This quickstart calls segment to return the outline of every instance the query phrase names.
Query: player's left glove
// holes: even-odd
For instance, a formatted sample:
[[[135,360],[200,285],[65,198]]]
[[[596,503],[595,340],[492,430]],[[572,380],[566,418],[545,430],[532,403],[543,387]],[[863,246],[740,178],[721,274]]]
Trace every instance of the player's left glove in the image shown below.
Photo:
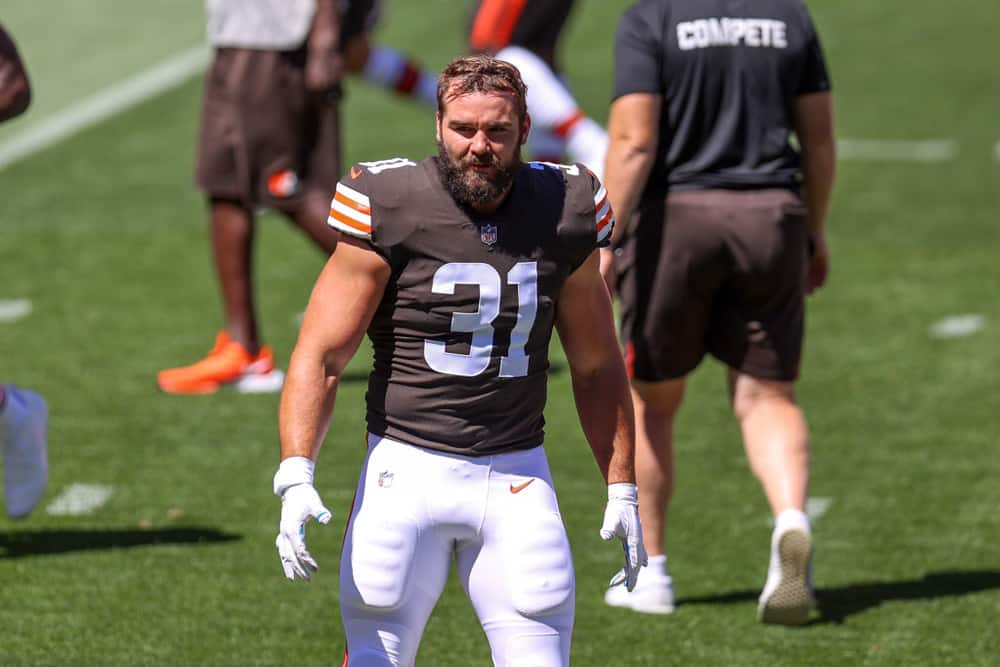
[[[631,483],[615,483],[608,486],[608,503],[605,510],[603,524],[600,532],[602,539],[607,540],[617,537],[622,541],[625,557],[625,565],[611,580],[609,585],[614,586],[624,583],[628,591],[632,591],[635,586],[640,566],[647,566],[648,559],[643,542],[642,529],[638,513],[637,486]]]
[[[321,524],[329,523],[332,515],[322,502],[312,483],[314,462],[305,457],[291,457],[282,461],[273,479],[274,494],[282,498],[282,511],[276,544],[285,576],[291,580],[299,579],[310,580],[312,572],[318,571],[318,564],[305,547],[305,523],[314,516]]]

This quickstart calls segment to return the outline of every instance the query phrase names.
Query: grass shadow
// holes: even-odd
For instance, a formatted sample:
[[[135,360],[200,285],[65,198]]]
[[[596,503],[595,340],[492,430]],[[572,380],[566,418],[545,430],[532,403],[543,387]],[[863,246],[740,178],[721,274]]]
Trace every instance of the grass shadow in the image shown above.
[[[1000,588],[1000,570],[947,570],[927,573],[919,579],[865,583],[838,587],[818,588],[816,592],[818,616],[808,624],[841,623],[849,616],[880,605],[884,602],[899,600],[921,600],[960,596],[987,590]],[[715,604],[727,604],[756,602],[760,591],[736,591],[717,595],[679,598],[678,605]]]
[[[226,533],[212,528],[180,527],[160,529],[66,529],[0,532],[0,559],[67,553],[67,552],[179,544],[202,544],[228,542],[242,539],[241,535]]]

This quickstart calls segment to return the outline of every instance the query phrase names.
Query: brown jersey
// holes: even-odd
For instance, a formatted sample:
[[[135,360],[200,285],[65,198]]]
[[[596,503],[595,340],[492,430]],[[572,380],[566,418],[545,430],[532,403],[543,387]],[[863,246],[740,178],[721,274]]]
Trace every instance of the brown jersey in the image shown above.
[[[418,162],[397,158],[356,164],[337,186],[328,221],[335,229],[364,240],[391,265],[391,277],[368,331],[375,352],[367,393],[367,420],[370,433],[437,450],[477,456],[533,447],[542,443],[549,345],[562,284],[594,250],[609,240],[614,221],[603,186],[583,165],[525,164],[516,175],[510,195],[493,215],[479,215],[458,205],[443,186],[434,157]]]

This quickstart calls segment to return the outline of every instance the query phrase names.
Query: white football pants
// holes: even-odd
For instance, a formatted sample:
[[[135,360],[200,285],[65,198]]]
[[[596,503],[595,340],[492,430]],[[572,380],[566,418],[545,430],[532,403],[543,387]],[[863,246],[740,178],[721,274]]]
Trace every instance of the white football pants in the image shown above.
[[[347,640],[347,667],[413,666],[425,624],[445,585],[453,556],[456,560],[460,579],[488,638],[495,666],[556,667],[568,665],[574,616],[575,582],[568,539],[562,522],[543,447],[486,457],[469,457],[433,451],[370,435],[369,448],[345,537],[340,569],[340,604]]]

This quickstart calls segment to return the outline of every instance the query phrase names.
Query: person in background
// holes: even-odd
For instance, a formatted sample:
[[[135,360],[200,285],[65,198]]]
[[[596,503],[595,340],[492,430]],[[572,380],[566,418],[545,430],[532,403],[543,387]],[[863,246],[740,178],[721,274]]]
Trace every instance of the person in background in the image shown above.
[[[264,207],[280,211],[327,255],[333,251],[339,235],[326,224],[329,196],[340,174],[341,147],[339,113],[342,74],[347,71],[365,72],[391,86],[396,61],[380,51],[371,52],[368,36],[376,20],[378,3],[374,0],[353,0],[344,4],[333,0],[207,0],[208,37],[216,52],[205,81],[195,174],[196,185],[207,194],[215,266],[223,302],[225,325],[207,356],[194,364],[160,371],[156,382],[162,391],[175,394],[206,394],[228,385],[245,392],[279,391],[284,375],[275,365],[272,348],[263,344],[255,306],[252,265],[256,210]],[[396,89],[426,96],[434,81],[419,73],[407,74],[414,66],[405,61]]]
[[[614,97],[610,113],[605,185],[619,218],[610,249],[602,251],[602,273],[621,298],[622,335],[632,383],[637,429],[637,469],[641,514],[650,561],[632,592],[609,588],[607,603],[649,613],[668,613],[674,610],[673,582],[666,569],[666,513],[674,486],[673,447],[675,417],[683,399],[686,378],[708,352],[727,367],[728,391],[751,468],[762,485],[774,517],[769,569],[757,610],[764,623],[801,624],[807,621],[813,601],[811,575],[812,531],[805,511],[809,478],[809,432],[795,393],[804,334],[804,296],[825,284],[829,265],[825,226],[834,179],[835,147],[830,82],[815,26],[801,0],[640,0],[624,13],[616,32]]]
[[[8,515],[15,519],[27,517],[43,497],[48,475],[47,438],[48,410],[45,399],[35,392],[9,384],[0,384],[0,446],[2,450],[5,508]],[[22,60],[11,35],[0,24],[0,123],[25,113],[31,101],[31,84]]]
[[[534,159],[556,163],[565,161],[565,156],[583,163],[600,178],[604,167],[607,135],[603,127],[583,112],[559,73],[560,69],[557,63],[557,46],[574,4],[574,0],[478,0],[472,8],[468,41],[470,50],[475,53],[486,53],[512,63],[519,69],[528,89],[528,108],[534,122],[529,147]]]

